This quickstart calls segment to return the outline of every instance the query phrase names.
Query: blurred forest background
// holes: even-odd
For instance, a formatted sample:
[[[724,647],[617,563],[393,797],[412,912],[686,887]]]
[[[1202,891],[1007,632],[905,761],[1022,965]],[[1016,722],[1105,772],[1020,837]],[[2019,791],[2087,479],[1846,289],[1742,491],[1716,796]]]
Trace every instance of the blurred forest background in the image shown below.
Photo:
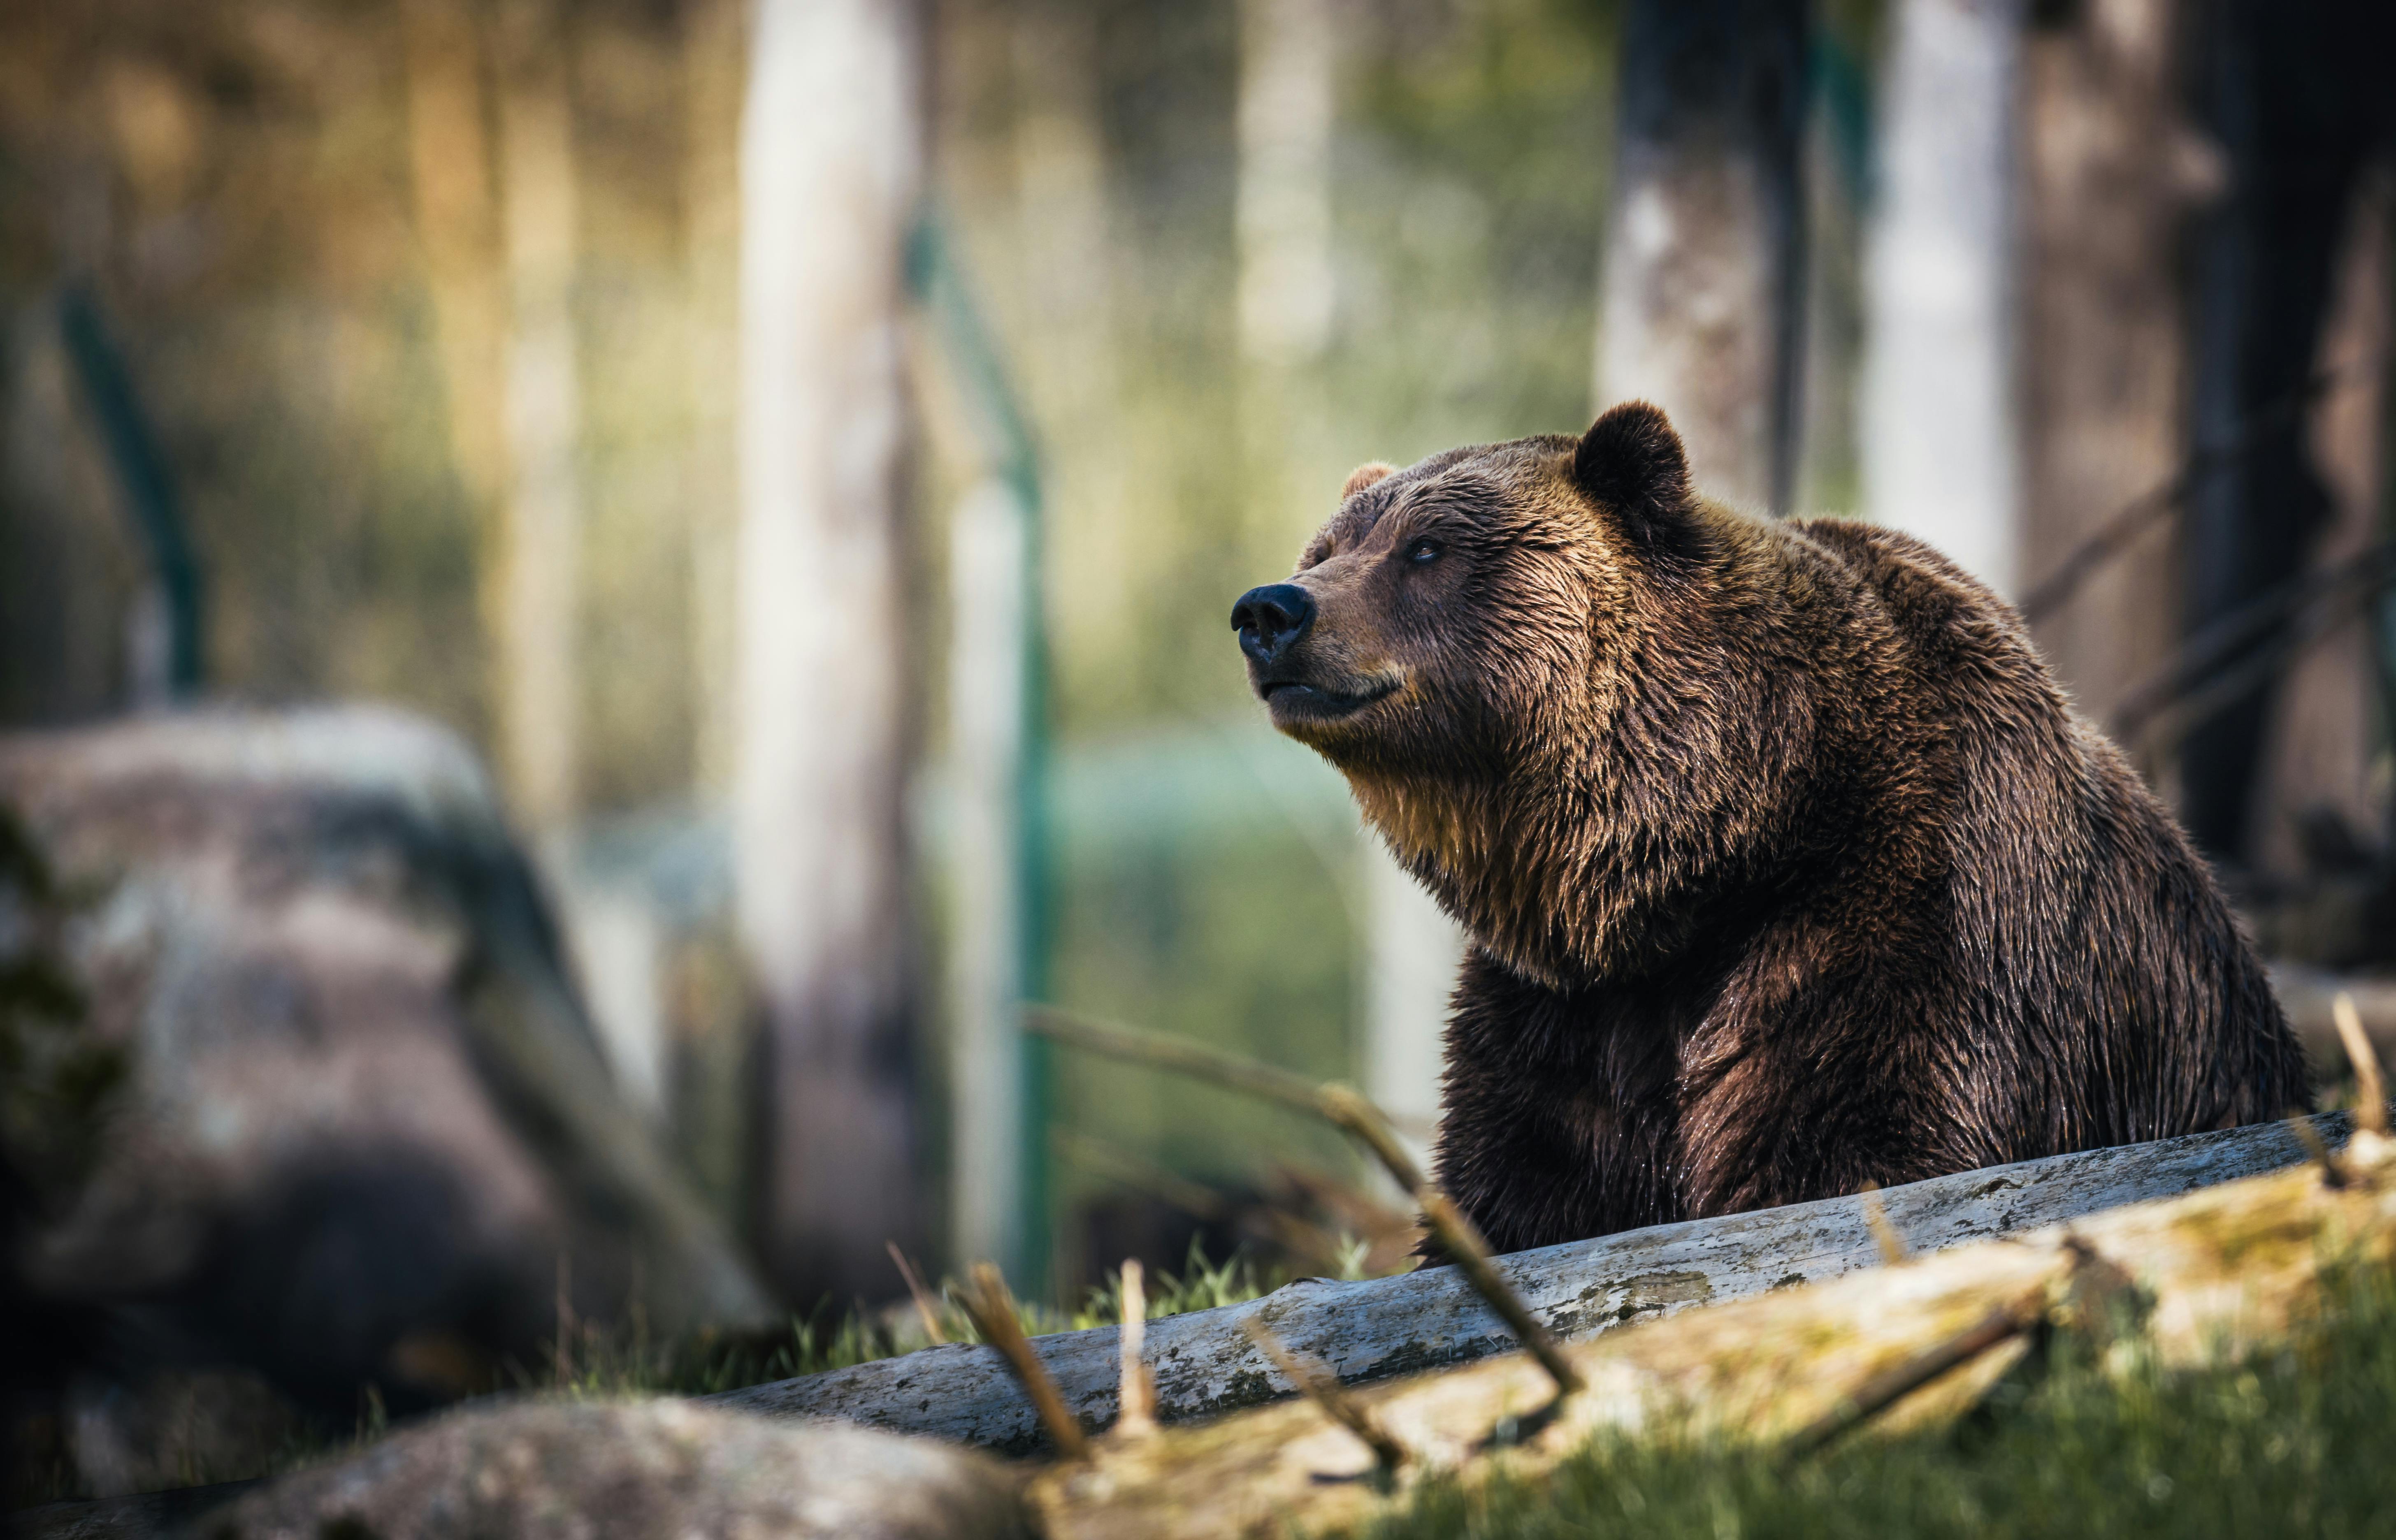
[[[1396,1266],[1405,1227],[1326,1133],[1224,1095],[1020,1042],[1010,1012],[1028,997],[1368,1085],[1420,1139],[1436,1109],[1436,1030],[1458,939],[1361,833],[1337,776],[1262,728],[1224,619],[1236,593],[1284,573],[1355,463],[1584,425],[1602,404],[1650,394],[1688,431],[1702,486],[1761,513],[1848,513],[1917,527],[2024,605],[2061,679],[2181,807],[2302,993],[2308,972],[2393,962],[2385,379],[2391,281],[2381,33],[2370,7],[2301,6],[2276,21],[2234,0],[1863,0],[1677,7],[1634,0],[94,0],[0,8],[0,725],[50,729],[188,703],[390,702],[447,725],[485,756],[557,909],[614,1079],[699,1195],[788,1302],[898,1294],[885,1240],[939,1268],[996,1254],[1032,1291],[1068,1300],[1127,1254],[1169,1267],[1244,1242],[1303,1270]]]

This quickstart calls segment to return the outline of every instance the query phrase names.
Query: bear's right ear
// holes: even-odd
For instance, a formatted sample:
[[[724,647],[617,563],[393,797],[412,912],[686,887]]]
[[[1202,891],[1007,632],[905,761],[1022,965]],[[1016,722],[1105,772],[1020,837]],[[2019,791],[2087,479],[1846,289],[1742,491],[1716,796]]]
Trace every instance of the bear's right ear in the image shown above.
[[[1617,405],[1599,417],[1579,441],[1573,458],[1572,479],[1582,492],[1615,512],[1643,543],[1655,545],[1675,515],[1685,510],[1692,497],[1684,445],[1660,408],[1643,400]]]
[[[1341,490],[1340,498],[1343,502],[1349,498],[1380,482],[1394,473],[1394,468],[1384,462],[1373,461],[1359,466],[1350,473]]]

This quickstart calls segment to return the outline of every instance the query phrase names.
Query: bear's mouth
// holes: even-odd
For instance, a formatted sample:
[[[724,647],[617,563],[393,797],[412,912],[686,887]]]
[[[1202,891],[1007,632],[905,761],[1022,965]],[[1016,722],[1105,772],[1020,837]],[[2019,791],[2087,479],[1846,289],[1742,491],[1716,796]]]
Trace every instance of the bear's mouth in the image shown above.
[[[1392,679],[1370,682],[1355,691],[1339,691],[1324,685],[1292,680],[1271,680],[1260,682],[1258,691],[1275,722],[1291,721],[1326,722],[1351,716],[1397,691],[1401,682]]]

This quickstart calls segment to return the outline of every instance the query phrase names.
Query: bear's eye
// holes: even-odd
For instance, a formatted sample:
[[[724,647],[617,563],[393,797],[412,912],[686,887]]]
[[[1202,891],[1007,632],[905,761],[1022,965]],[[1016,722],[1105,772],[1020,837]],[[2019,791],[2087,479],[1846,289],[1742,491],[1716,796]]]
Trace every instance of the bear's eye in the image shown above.
[[[1436,560],[1444,552],[1444,546],[1437,540],[1426,538],[1416,540],[1407,551],[1407,561],[1417,564],[1425,564]]]

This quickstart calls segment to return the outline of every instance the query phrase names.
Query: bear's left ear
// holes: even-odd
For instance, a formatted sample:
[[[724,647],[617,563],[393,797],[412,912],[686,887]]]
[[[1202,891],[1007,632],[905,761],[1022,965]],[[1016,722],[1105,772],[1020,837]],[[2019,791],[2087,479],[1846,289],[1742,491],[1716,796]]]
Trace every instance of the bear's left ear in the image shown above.
[[[1359,466],[1350,473],[1342,488],[1340,496],[1342,501],[1391,476],[1394,471],[1394,468],[1383,462],[1372,461]]]
[[[1636,401],[1617,405],[1600,416],[1578,442],[1573,459],[1572,479],[1581,491],[1617,514],[1642,542],[1653,546],[1691,500],[1690,479],[1684,445],[1660,408],[1647,402]]]

